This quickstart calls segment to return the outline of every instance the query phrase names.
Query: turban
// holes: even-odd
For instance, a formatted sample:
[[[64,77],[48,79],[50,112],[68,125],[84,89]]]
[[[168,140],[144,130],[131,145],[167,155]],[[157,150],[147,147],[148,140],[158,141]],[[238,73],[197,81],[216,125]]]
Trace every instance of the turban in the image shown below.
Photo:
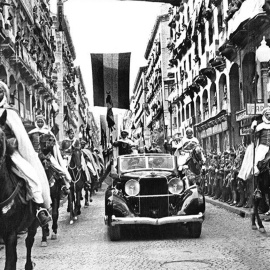
[[[186,128],[186,132],[189,131],[193,132],[193,129],[191,127],[187,127],[189,128]]]
[[[41,115],[37,115],[36,117],[36,121],[41,120],[43,120],[45,123],[45,116]]]
[[[127,130],[123,130],[122,129],[121,134],[125,134],[129,135],[129,132]]]
[[[267,114],[265,113],[270,113],[270,107],[267,107],[263,109],[262,114],[263,115]]]

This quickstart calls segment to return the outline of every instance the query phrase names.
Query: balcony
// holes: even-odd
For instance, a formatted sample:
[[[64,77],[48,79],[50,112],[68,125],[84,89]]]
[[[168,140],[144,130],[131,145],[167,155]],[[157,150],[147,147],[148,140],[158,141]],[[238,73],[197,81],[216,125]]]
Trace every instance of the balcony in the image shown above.
[[[11,30],[7,30],[6,33],[6,37],[3,43],[1,43],[0,47],[1,47],[3,55],[7,58],[8,58],[12,55],[15,54],[15,39],[14,35],[13,35]]]
[[[37,68],[36,64],[32,58],[28,53],[24,46],[20,46],[19,50],[18,48],[19,55],[18,53],[17,58],[14,54],[10,59],[11,63],[14,65],[18,64],[17,65],[16,68],[18,68],[22,75],[31,85],[35,83],[36,82],[36,78]]]

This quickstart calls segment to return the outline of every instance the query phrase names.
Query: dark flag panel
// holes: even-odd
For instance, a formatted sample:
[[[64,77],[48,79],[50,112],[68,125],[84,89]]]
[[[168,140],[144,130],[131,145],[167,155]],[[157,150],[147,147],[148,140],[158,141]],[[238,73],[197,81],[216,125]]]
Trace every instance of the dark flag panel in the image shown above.
[[[107,107],[106,100],[107,96],[110,95],[112,100],[113,108],[129,109],[129,93],[130,71],[130,61],[131,53],[116,53],[112,54],[91,54],[92,67],[93,83],[94,106]]]

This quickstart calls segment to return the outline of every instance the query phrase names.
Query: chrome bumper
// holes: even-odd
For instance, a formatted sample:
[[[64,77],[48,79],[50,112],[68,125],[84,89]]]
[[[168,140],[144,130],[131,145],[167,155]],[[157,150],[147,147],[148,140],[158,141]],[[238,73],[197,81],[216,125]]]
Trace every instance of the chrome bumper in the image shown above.
[[[175,216],[174,216],[159,218],[138,217],[116,217],[113,215],[111,219],[111,224],[112,226],[116,225],[133,224],[131,225],[137,224],[154,225],[158,226],[160,225],[177,223],[196,222],[200,222],[202,223],[204,219],[204,214],[200,213],[197,215]],[[105,218],[105,222],[106,224],[106,220]]]

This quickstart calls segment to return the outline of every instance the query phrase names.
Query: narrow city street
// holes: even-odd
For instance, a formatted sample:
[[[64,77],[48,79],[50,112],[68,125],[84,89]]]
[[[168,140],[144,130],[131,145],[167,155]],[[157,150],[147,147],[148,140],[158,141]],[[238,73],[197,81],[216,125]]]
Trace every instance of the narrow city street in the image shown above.
[[[81,215],[76,223],[69,225],[69,216],[66,210],[66,202],[61,209],[59,224],[59,238],[53,241],[49,240],[46,248],[40,246],[41,238],[41,230],[39,229],[33,249],[33,259],[38,270],[68,270],[78,269],[82,270],[95,269],[169,269],[223,269],[248,270],[269,269],[270,259],[269,255],[270,245],[270,224],[265,222],[267,233],[263,234],[251,230],[250,220],[231,213],[207,203],[207,212],[201,238],[197,239],[190,239],[184,227],[178,234],[170,227],[158,228],[151,228],[142,232],[135,230],[124,231],[123,238],[120,242],[111,242],[107,235],[107,229],[103,222],[104,204],[104,188],[94,196],[94,200],[91,206],[83,209]],[[24,235],[18,239],[18,269],[23,270],[25,261]],[[4,249],[1,245],[0,269],[4,269]]]

